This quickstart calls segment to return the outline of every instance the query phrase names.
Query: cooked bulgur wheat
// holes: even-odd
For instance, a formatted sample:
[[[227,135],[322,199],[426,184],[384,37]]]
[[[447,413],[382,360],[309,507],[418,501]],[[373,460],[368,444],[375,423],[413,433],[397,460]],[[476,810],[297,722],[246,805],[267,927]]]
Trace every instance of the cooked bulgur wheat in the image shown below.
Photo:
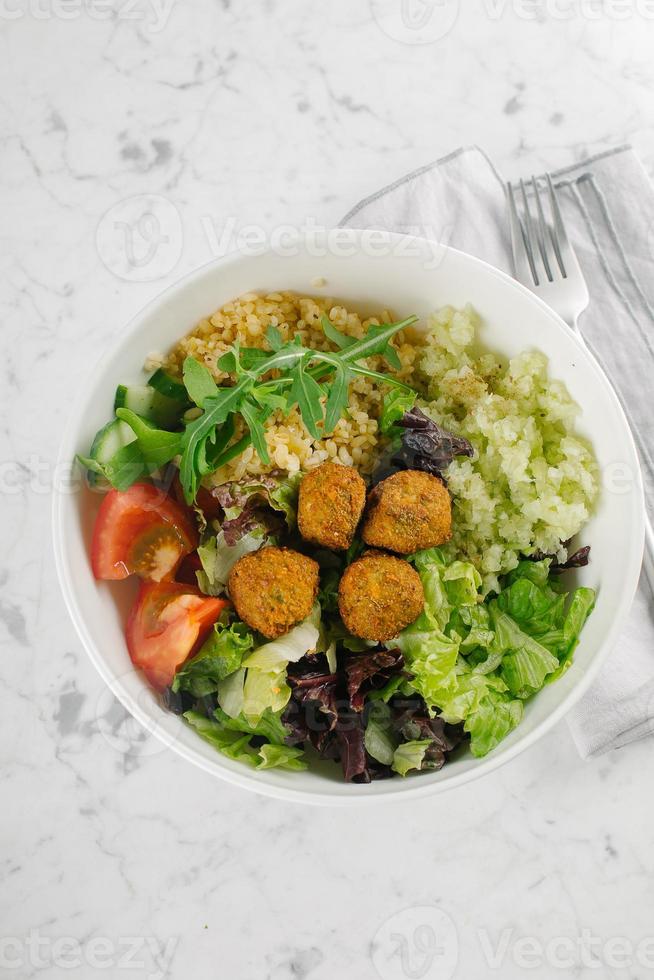
[[[391,322],[392,318],[387,310],[379,316],[366,319],[327,298],[302,297],[287,291],[260,296],[251,292],[224,306],[207,319],[201,321],[192,333],[182,340],[164,363],[170,372],[179,375],[185,357],[190,355],[205,364],[219,383],[227,378],[215,365],[221,356],[237,339],[242,346],[266,348],[265,331],[269,324],[276,325],[285,341],[298,335],[306,346],[324,350],[334,349],[322,330],[319,317],[325,312],[338,329],[351,336],[361,339],[371,324]],[[381,409],[383,393],[382,385],[360,376],[351,384],[348,416],[340,419],[333,433],[324,439],[314,441],[307,432],[296,409],[286,416],[276,411],[266,423],[266,439],[271,459],[269,467],[263,464],[251,446],[239,457],[212,475],[212,482],[218,484],[231,480],[281,469],[291,474],[314,468],[329,459],[356,466],[363,474],[370,474],[379,454],[378,420]],[[411,379],[417,350],[401,332],[393,339],[402,363],[401,378]],[[387,371],[382,358],[371,358],[366,363],[375,370]],[[237,425],[237,436],[244,432]]]
[[[597,468],[591,448],[573,430],[578,408],[562,383],[548,378],[546,357],[538,352],[525,352],[506,362],[489,353],[474,352],[477,318],[472,309],[458,310],[448,307],[428,317],[426,333],[400,333],[393,339],[403,368],[396,374],[420,392],[419,405],[443,426],[469,439],[476,451],[475,459],[456,458],[446,473],[453,500],[453,538],[447,549],[471,559],[481,571],[486,591],[497,587],[499,575],[516,566],[520,554],[538,550],[565,558],[563,542],[578,532],[589,516],[598,492]],[[247,293],[200,322],[162,362],[170,372],[179,376],[184,358],[191,355],[206,365],[219,383],[228,377],[217,368],[217,361],[236,339],[243,346],[266,347],[265,332],[268,324],[276,325],[285,341],[297,335],[307,347],[331,349],[319,322],[325,312],[338,329],[360,339],[370,325],[393,320],[388,309],[367,320],[331,299],[277,292],[264,295]],[[330,458],[354,466],[368,476],[385,446],[377,427],[385,388],[380,383],[361,376],[351,384],[348,413],[326,439],[312,440],[295,409],[287,417],[278,411],[266,422],[266,439],[272,463],[265,467],[252,447],[210,477],[215,484],[275,470],[293,473],[310,470]],[[373,369],[388,373],[388,367],[380,357],[367,362]]]

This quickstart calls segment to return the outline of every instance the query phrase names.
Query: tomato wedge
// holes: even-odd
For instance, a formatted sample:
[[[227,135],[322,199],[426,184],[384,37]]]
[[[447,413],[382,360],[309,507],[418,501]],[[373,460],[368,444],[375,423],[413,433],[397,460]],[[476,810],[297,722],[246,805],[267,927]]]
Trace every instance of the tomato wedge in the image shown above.
[[[127,646],[133,663],[142,670],[153,687],[160,691],[171,684],[177,669],[199,646],[208,630],[229,604],[225,599],[206,597],[197,589],[188,585],[172,582],[155,583],[142,582],[136,601],[130,612],[126,628]]]
[[[123,579],[134,573],[146,579],[158,582],[171,577],[182,558],[198,546],[197,532],[189,511],[152,484],[138,483],[123,492],[111,489],[103,500],[95,522],[91,553],[92,568],[96,579],[113,580]]]

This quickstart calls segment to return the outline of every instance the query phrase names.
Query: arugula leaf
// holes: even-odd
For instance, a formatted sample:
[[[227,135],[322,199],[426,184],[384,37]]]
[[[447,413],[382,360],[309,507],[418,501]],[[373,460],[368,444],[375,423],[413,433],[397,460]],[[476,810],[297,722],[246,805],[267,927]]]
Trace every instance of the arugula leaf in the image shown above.
[[[241,414],[248,427],[253,444],[261,460],[265,464],[269,464],[270,459],[265,438],[264,426],[262,420],[266,418],[266,414],[262,414],[256,404],[246,397],[241,406]]]
[[[116,413],[117,417],[126,422],[137,436],[134,443],[130,443],[129,446],[137,446],[145,464],[157,468],[168,462],[181,452],[182,444],[182,434],[159,429],[127,408],[117,408]]]
[[[188,424],[182,438],[182,456],[180,468],[180,476],[186,500],[190,504],[195,499],[202,471],[198,469],[198,461],[206,460],[206,441],[216,428],[226,422],[229,415],[238,411],[243,400],[255,382],[247,375],[231,388],[218,388],[216,395],[205,400],[203,415]]]
[[[320,400],[323,395],[320,385],[305,371],[303,363],[299,362],[291,371],[292,385],[288,398],[289,408],[297,404],[303,422],[313,439],[319,439],[317,424],[323,417],[323,412]]]
[[[377,354],[387,357],[388,341],[398,332],[416,322],[418,317],[414,315],[407,318],[403,321],[396,323],[371,326],[363,339],[348,347],[341,356],[346,362],[364,359]]]
[[[101,463],[94,459],[77,454],[76,458],[86,469],[104,478],[116,489],[120,491],[127,490],[130,486],[144,475],[148,475],[148,468],[139,449],[138,443],[135,441],[122,447],[106,463]]]
[[[183,363],[183,376],[184,384],[191,399],[198,407],[203,407],[206,400],[216,395],[218,388],[211,374],[207,368],[194,358],[188,356]]]
[[[336,376],[330,387],[325,408],[324,431],[325,436],[333,431],[344,410],[348,403],[349,395],[349,384],[353,376],[352,370],[340,365],[336,370]]]
[[[89,465],[90,469],[125,489],[134,481],[150,467],[156,468],[181,453],[180,476],[186,502],[193,504],[201,479],[239,455],[253,442],[263,462],[269,463],[263,428],[266,419],[274,410],[288,410],[296,404],[312,439],[320,438],[320,422],[324,433],[332,431],[347,405],[349,383],[355,374],[364,376],[414,395],[408,385],[389,375],[374,371],[359,362],[380,354],[395,371],[400,367],[397,351],[389,344],[393,335],[417,320],[412,316],[399,323],[372,325],[360,341],[343,335],[324,316],[323,329],[339,351],[318,351],[305,348],[298,336],[284,344],[280,331],[272,324],[265,333],[271,352],[255,348],[241,348],[237,342],[218,361],[219,369],[236,376],[236,384],[218,387],[207,368],[192,357],[184,362],[184,381],[190,396],[202,411],[198,418],[188,419],[184,433],[172,433],[156,429],[127,409],[119,409],[117,414],[134,430],[142,465],[134,466],[138,459],[135,448],[119,458],[115,469],[106,464]],[[240,414],[249,431],[233,443],[235,417]]]
[[[326,337],[340,349],[346,349],[356,343],[356,338],[341,333],[330,321],[326,314],[321,314],[321,324]]]
[[[265,336],[270,346],[273,351],[279,351],[283,345],[283,340],[279,330],[275,325],[271,324],[267,327]]]

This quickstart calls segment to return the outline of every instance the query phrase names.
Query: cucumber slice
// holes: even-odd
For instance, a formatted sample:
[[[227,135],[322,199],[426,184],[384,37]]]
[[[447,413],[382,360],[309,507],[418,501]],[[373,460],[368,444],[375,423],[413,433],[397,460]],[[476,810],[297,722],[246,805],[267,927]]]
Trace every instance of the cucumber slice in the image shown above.
[[[163,395],[153,387],[149,385],[141,386],[128,386],[120,385],[117,389],[114,404],[115,411],[119,408],[126,408],[143,418],[153,423],[156,427],[166,429],[177,426],[183,413],[186,403],[182,404],[178,401]]]
[[[89,458],[103,464],[108,464],[118,451],[135,440],[136,436],[131,427],[121,420],[114,419],[99,430],[94,439],[89,454]],[[107,481],[98,474],[88,469],[88,476],[89,484],[93,486],[108,486]]]
[[[148,383],[162,395],[166,397],[174,400],[186,406],[190,403],[187,391],[182,381],[168,374],[163,368],[159,368],[150,378]]]
[[[101,463],[109,462],[118,450],[136,439],[135,434],[129,425],[122,420],[114,419],[102,428],[95,436],[89,453],[89,457]]]
[[[114,406],[114,410],[123,407],[127,408],[144,417],[149,418],[152,409],[155,393],[155,389],[147,385],[143,386],[131,386],[119,385],[116,391]]]

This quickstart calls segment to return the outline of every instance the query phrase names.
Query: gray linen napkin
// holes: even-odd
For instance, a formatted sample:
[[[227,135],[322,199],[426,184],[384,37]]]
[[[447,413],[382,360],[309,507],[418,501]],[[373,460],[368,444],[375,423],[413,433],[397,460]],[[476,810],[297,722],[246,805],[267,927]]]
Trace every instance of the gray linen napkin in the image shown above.
[[[620,147],[555,173],[565,224],[588,284],[591,302],[580,322],[581,333],[598,356],[627,409],[641,456],[647,500],[654,486],[654,419],[648,395],[654,383],[654,191],[640,162],[629,147]],[[479,147],[461,149],[401,179],[363,200],[347,214],[340,224],[357,228],[377,228],[434,239],[477,256],[512,274],[511,250],[502,178]],[[584,757],[599,754],[654,732],[654,609],[647,579],[644,574],[626,628],[597,681],[567,717],[579,753]]]

